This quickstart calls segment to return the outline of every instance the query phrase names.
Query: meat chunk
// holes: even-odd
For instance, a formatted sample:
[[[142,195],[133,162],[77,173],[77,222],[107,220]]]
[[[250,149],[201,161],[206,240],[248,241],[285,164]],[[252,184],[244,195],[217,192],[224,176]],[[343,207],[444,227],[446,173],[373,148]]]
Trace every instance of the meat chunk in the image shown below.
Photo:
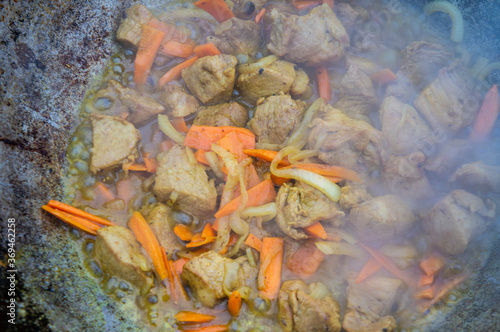
[[[349,332],[366,332],[393,331],[396,327],[395,319],[390,314],[393,306],[396,302],[402,282],[401,280],[375,275],[358,284],[355,283],[356,273],[349,274],[347,293],[347,307],[342,324],[342,328]]]
[[[215,44],[220,51],[225,54],[230,54],[236,56],[241,54],[253,57],[258,51],[263,42],[260,32],[259,26],[252,20],[244,20],[234,17],[217,25],[214,31],[214,36],[207,37],[207,42]]]
[[[217,126],[230,126],[245,127],[248,120],[248,111],[243,106],[236,102],[227,103],[200,107],[197,115],[194,121],[194,125]]]
[[[500,166],[495,166],[487,165],[480,161],[463,165],[454,173],[450,179],[450,182],[459,184],[461,186],[479,191],[488,192],[500,193]]]
[[[349,182],[341,188],[341,195],[339,201],[339,206],[345,210],[349,210],[355,206],[359,204],[372,198],[371,194],[367,192],[366,185],[359,183]]]
[[[165,205],[158,202],[150,211],[147,217],[147,221],[150,226],[152,230],[155,234],[161,246],[165,248],[167,253],[171,255],[176,251],[185,249],[183,245],[179,241],[178,237],[174,234],[173,228],[176,224],[171,215],[171,209]]]
[[[93,131],[92,140],[93,140],[90,160],[90,172],[94,174],[101,170],[110,169],[120,166],[128,162],[133,162],[139,155],[137,145],[141,138],[140,132],[130,123],[120,117],[113,116],[100,115],[93,113],[90,116]]]
[[[350,34],[355,26],[362,22],[370,19],[370,13],[364,8],[358,5],[351,5],[347,3],[343,2],[339,2],[339,3],[335,5],[335,11],[340,22],[341,22],[348,34]]]
[[[375,197],[360,204],[353,207],[349,215],[349,221],[354,227],[356,234],[367,243],[377,245],[396,238],[404,234],[409,231],[417,220],[417,218],[408,204],[402,199],[397,196],[389,195]]]
[[[465,68],[461,67],[460,63],[455,62],[448,67],[439,71],[439,75],[430,85],[425,88],[419,96],[415,99],[414,104],[417,110],[422,114],[433,129],[438,131],[447,135],[454,135],[461,129],[471,124],[474,120],[478,111],[481,102],[479,96],[475,93],[478,83],[467,73]]]
[[[154,188],[154,192],[159,200],[163,202],[171,199],[179,209],[201,218],[209,216],[214,212],[217,198],[216,190],[213,181],[209,181],[203,166],[196,163],[192,164],[184,147],[177,145],[172,148],[164,155],[158,155],[158,168]]]
[[[434,245],[445,253],[452,255],[463,253],[470,242],[484,231],[489,223],[495,215],[495,208],[494,204],[488,201],[486,205],[479,197],[462,190],[454,190],[437,203],[423,219],[424,230],[431,240]]]
[[[176,117],[185,117],[195,113],[200,105],[197,99],[186,91],[186,89],[180,86],[173,84],[168,84],[163,87],[159,98],[163,104],[166,108],[169,116]]]
[[[424,145],[427,139],[432,139],[432,132],[413,107],[400,101],[396,97],[389,96],[384,99],[379,112],[379,116],[382,127],[382,131],[391,150],[396,155],[406,155],[419,150],[426,149]]]
[[[234,88],[237,59],[233,55],[220,54],[222,55],[209,56],[203,57],[197,60],[194,64],[183,70],[181,75],[185,82],[188,89],[192,93],[204,104],[212,104],[228,102],[231,97]]]
[[[247,19],[245,20],[251,19],[267,4],[268,0],[225,0],[225,2],[231,10],[235,16],[241,19]]]
[[[277,209],[276,221],[280,229],[288,236],[296,240],[303,239],[310,237],[301,229],[322,220],[330,220],[336,224],[335,226],[339,226],[343,219],[344,213],[338,209],[338,206],[318,190],[306,184],[299,182],[293,187],[285,183],[281,186],[276,199]]]
[[[337,61],[343,58],[344,54],[344,48],[350,46],[349,36],[335,14],[326,3],[313,9],[307,14],[302,16],[285,14],[274,8],[270,11],[271,27],[269,42],[266,46],[272,53],[289,61],[296,63],[303,63],[308,66],[315,66],[330,62]]]
[[[209,251],[189,260],[184,266],[181,277],[189,286],[195,297],[204,305],[208,307],[214,307],[219,301],[227,296],[223,289],[225,288],[230,291],[242,286],[254,286],[257,269],[250,266],[244,257],[234,260],[222,256],[213,251]]]
[[[425,155],[421,152],[415,152],[409,155],[400,157],[394,156],[390,156],[384,166],[382,177],[385,186],[390,192],[401,196],[411,200],[423,200],[431,197],[433,193],[432,189],[423,170],[423,166],[425,162]]]
[[[312,89],[309,86],[309,78],[307,74],[304,70],[299,68],[299,69],[295,71],[296,75],[291,87],[290,88],[290,94],[295,97],[299,97]]]
[[[133,48],[137,48],[142,34],[143,25],[148,23],[153,17],[152,13],[143,5],[139,4],[135,4],[127,9],[125,12],[126,14],[126,18],[122,20],[117,32],[117,40],[122,43],[126,47]]]
[[[325,285],[318,283],[312,283],[308,286],[303,280],[288,280],[283,283],[279,293],[278,304],[279,308],[278,315],[278,320],[284,332],[335,331],[341,331],[340,318],[340,305],[333,299]],[[321,287],[321,291],[317,290]]]
[[[300,126],[305,108],[305,104],[299,100],[294,100],[288,95],[278,95],[269,97],[262,101],[257,107],[255,111],[254,116],[248,123],[248,127],[256,135],[258,144],[268,144],[280,145],[286,142],[289,136]]]
[[[141,254],[139,246],[133,234],[129,229],[119,226],[104,227],[98,230],[94,246],[94,254],[101,264],[105,272],[129,282],[141,290],[141,294],[147,292],[153,285],[153,279],[147,274],[151,269],[145,257]]]
[[[460,139],[454,139],[439,145],[439,150],[431,157],[426,160],[424,167],[427,170],[435,173],[439,176],[447,176],[453,172],[459,165],[469,160],[473,154],[474,146],[470,140]],[[423,152],[429,152],[425,154],[433,155],[436,149],[436,145],[440,143],[441,139],[437,136],[427,144],[427,149],[423,149]]]

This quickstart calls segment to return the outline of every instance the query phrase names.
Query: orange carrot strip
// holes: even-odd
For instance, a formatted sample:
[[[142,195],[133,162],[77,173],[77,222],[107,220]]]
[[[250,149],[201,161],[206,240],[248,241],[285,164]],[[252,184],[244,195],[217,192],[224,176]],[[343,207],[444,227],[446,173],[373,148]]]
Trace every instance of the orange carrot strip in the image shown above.
[[[163,258],[158,240],[147,222],[142,215],[138,212],[134,212],[128,223],[129,227],[132,231],[138,241],[144,248],[152,260],[155,268],[159,276],[162,281],[168,278],[168,273],[165,266],[163,262]]]
[[[188,301],[189,299],[187,294],[183,286],[182,287],[182,282],[180,278],[173,265],[173,261],[169,261],[170,269],[172,272],[173,277],[176,290],[177,289],[179,289],[184,301]]]
[[[292,2],[292,5],[298,10],[302,10],[311,8],[316,6],[320,4],[320,1],[316,0],[296,0]]]
[[[434,275],[435,274],[443,267],[444,263],[445,263],[443,258],[434,254],[431,254],[430,256],[422,260],[419,265],[423,272],[428,276]]]
[[[239,162],[243,160],[247,157],[245,153],[243,151],[243,145],[241,141],[239,140],[239,136],[234,132],[229,132],[229,133],[219,140],[218,139],[217,144],[232,154],[237,160]]]
[[[193,248],[197,247],[210,243],[214,241],[216,237],[214,231],[214,236],[207,237],[203,237],[202,234],[203,233],[197,233],[193,234],[193,236],[190,242],[186,244],[186,248]]]
[[[262,295],[268,299],[273,300],[277,297],[281,283],[281,279],[283,256],[284,243],[283,238],[271,237],[264,237],[262,246],[258,279],[263,283],[259,288]],[[268,262],[267,266],[264,265]]]
[[[175,269],[176,273],[180,275],[181,274],[183,270],[183,266],[189,261],[189,258],[183,257],[179,259],[178,259],[172,263]]]
[[[193,55],[194,51],[194,43],[184,43],[174,40],[170,40],[163,43],[159,49],[159,53],[160,52],[167,55],[183,58],[187,58]]]
[[[68,213],[77,216],[87,219],[91,221],[102,225],[111,226],[115,225],[114,223],[110,221],[91,214],[79,209],[73,207],[67,204],[57,201],[53,200],[49,200],[48,206]]]
[[[116,198],[115,194],[107,187],[102,182],[98,182],[95,188],[97,190],[98,194],[106,199],[107,202]]]
[[[146,168],[149,173],[156,173],[157,167],[158,165],[156,159],[152,158],[145,157],[144,159],[143,157]]]
[[[428,286],[433,284],[435,275],[432,275],[428,276],[424,274],[421,278],[418,285],[421,287],[422,286]]]
[[[195,47],[194,49],[194,53],[201,58],[202,57],[207,56],[220,55],[221,53],[219,49],[212,43],[205,43],[207,44],[202,44]]]
[[[194,48],[195,42],[187,36],[187,34],[176,26],[171,24],[166,23],[155,18],[152,18],[147,25],[161,31],[165,33],[166,35],[164,42],[167,42],[173,40],[185,44],[192,44]]]
[[[218,141],[231,132],[235,132],[239,139],[245,149],[253,149],[255,146],[255,135],[249,130],[241,127],[225,126],[218,127],[193,125],[189,129],[185,138],[184,145],[189,147],[203,150],[207,152],[211,151],[211,146]]]
[[[212,227],[215,231],[218,231],[218,226],[219,220],[217,219],[213,222]]]
[[[185,225],[181,224],[176,224],[178,225],[174,226],[174,233],[183,241],[191,241],[193,234],[189,227]]]
[[[245,169],[245,181],[247,190],[253,187],[261,182],[261,180],[259,177],[255,167],[253,163],[250,163]]]
[[[134,79],[135,84],[145,84],[158,50],[165,37],[165,33],[150,26],[144,24],[141,38],[139,44],[137,53],[135,58]]]
[[[238,290],[234,290],[229,297],[227,307],[228,305],[228,310],[230,314],[234,317],[238,316],[242,306],[242,299],[240,294]]]
[[[370,258],[359,273],[355,281],[355,284],[358,284],[377,272],[377,271],[381,269],[382,265],[375,259],[374,258]]]
[[[332,10],[333,10],[334,6],[334,0],[323,0],[322,2],[323,4],[326,3],[329,5]]]
[[[245,245],[249,246],[260,252],[261,252],[262,246],[262,241],[254,235],[250,233],[244,243],[245,243]]]
[[[476,142],[482,142],[486,141],[492,130],[499,114],[500,109],[500,105],[499,94],[497,85],[493,85],[491,89],[487,93],[485,96],[469,137],[471,141]]]
[[[206,223],[203,230],[202,229],[201,237],[204,238],[215,237],[216,235],[215,231],[212,227],[210,223]]]
[[[309,240],[301,245],[298,250],[295,251],[286,262],[285,266],[288,270],[297,275],[302,279],[306,279],[314,275],[317,270],[322,262],[325,256],[323,252],[316,247],[314,240]]]
[[[427,310],[429,308],[436,303],[453,288],[460,284],[462,282],[467,278],[467,277],[468,276],[465,274],[457,276],[451,280],[446,282],[438,288],[438,292],[434,297],[434,298],[427,303],[426,303],[421,307],[421,311],[423,312]]]
[[[147,168],[145,164],[140,164],[136,163],[128,166],[128,170],[131,171],[147,171]]]
[[[43,209],[64,222],[72,226],[88,233],[92,235],[97,235],[97,229],[101,228],[101,227],[88,221],[88,223],[85,223],[80,220],[77,221],[73,216],[62,211],[53,208],[47,205],[43,205],[42,208]]]
[[[190,66],[195,63],[198,59],[197,55],[192,57],[184,61],[172,68],[163,75],[158,82],[158,86],[162,86],[169,82],[180,79],[182,70]]]
[[[221,23],[235,16],[234,15],[227,5],[223,0],[199,0],[194,3],[194,5],[206,11],[212,16],[220,23]]]
[[[425,289],[416,293],[414,296],[417,299],[425,299],[430,300],[434,298],[434,287],[429,287]]]
[[[212,326],[208,326],[192,329],[183,328],[183,331],[190,332],[224,332],[229,330],[229,329],[228,325],[210,325]]]
[[[160,150],[163,152],[165,152],[171,149],[175,144],[176,143],[171,140],[170,139],[168,140],[162,141],[160,144]]]
[[[305,163],[303,164],[299,164],[287,166],[279,169],[301,169],[310,171],[324,176],[337,177],[344,178],[356,182],[362,182],[361,178],[357,174],[357,173],[349,169],[338,166],[327,165],[319,164]]]
[[[248,201],[246,207],[259,206],[268,203],[273,202],[276,196],[276,192],[273,184],[271,180],[264,180],[257,185],[251,188],[247,191],[248,197]],[[217,219],[227,216],[237,210],[240,204],[241,196],[238,196],[222,207],[214,214]]]
[[[247,155],[249,156],[258,158],[269,162],[272,162],[278,153],[277,151],[261,149],[244,149],[243,152]],[[285,158],[278,164],[281,166],[287,166],[291,165],[287,158]]]
[[[137,188],[134,186],[134,182],[131,178],[127,178],[117,182],[116,187],[117,192],[117,196],[121,199],[127,204],[137,193],[136,192]]]
[[[201,150],[197,150],[194,154],[197,161],[201,163],[202,164],[209,166],[208,160],[206,158],[205,151]]]
[[[329,102],[331,98],[331,94],[330,83],[328,75],[328,72],[325,66],[321,66],[316,69],[318,85],[319,96],[325,100],[325,102]]]
[[[168,286],[170,290],[170,294],[173,296],[175,301],[177,301],[177,297],[175,291],[175,286],[172,272],[170,268],[170,266],[167,255],[166,250],[164,247],[160,246],[161,251],[164,265],[167,272],[168,278]]]
[[[317,237],[323,239],[327,239],[327,234],[325,230],[320,222],[317,222],[307,227],[303,228],[306,233],[312,236]]]
[[[266,9],[264,8],[263,7],[255,17],[255,23],[259,24],[263,17],[266,12]]]
[[[211,321],[216,318],[216,316],[198,313],[190,311],[181,311],[174,315],[174,316],[177,320],[178,321],[184,323],[203,323]]]
[[[275,185],[280,186],[289,181],[291,180],[289,178],[285,178],[274,176],[276,175],[271,174],[271,179]]]
[[[386,85],[391,82],[397,79],[397,76],[388,68],[386,68],[381,70],[370,75],[370,79],[375,83],[382,85]]]
[[[178,131],[182,133],[187,133],[188,129],[188,128],[185,122],[184,118],[180,117],[181,118],[174,118],[170,120],[170,122],[174,128]]]

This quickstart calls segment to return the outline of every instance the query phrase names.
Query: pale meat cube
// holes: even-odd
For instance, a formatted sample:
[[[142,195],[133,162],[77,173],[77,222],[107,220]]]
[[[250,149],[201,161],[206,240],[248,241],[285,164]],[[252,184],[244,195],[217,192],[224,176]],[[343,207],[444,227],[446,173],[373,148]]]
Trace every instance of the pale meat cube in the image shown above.
[[[198,113],[193,123],[194,125],[215,126],[228,126],[245,127],[248,120],[248,111],[243,106],[236,102],[230,102],[232,103],[227,103],[208,106],[203,106],[199,108]]]
[[[174,84],[166,84],[162,89],[159,98],[167,110],[168,115],[175,118],[180,117],[185,117],[190,115],[196,113],[200,104],[198,100],[193,96],[187,92],[185,88]]]
[[[207,43],[213,43],[222,53],[236,56],[240,55],[255,56],[263,42],[260,32],[259,26],[252,20],[244,20],[234,17],[217,25],[214,31],[214,36],[207,37]]]
[[[126,18],[122,20],[117,32],[117,40],[123,44],[127,47],[137,48],[139,44],[140,39],[142,35],[143,25],[148,23],[153,17],[152,13],[144,6],[140,4],[135,4],[127,9],[125,12],[126,14]]]

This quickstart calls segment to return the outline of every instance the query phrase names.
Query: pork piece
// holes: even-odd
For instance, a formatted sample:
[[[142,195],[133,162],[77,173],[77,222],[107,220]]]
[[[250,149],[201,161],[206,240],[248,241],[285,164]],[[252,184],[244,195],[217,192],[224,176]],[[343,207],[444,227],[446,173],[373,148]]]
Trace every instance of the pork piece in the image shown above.
[[[197,115],[194,121],[193,125],[218,126],[230,126],[245,127],[248,120],[248,111],[237,102],[227,103],[200,107]]]
[[[253,19],[256,14],[259,13],[262,8],[267,4],[268,0],[227,0],[223,2],[225,2],[231,10],[235,16],[241,19],[250,20],[248,19]]]
[[[370,13],[364,8],[358,5],[351,5],[344,2],[340,2],[335,5],[335,11],[338,18],[349,35],[352,32],[354,27],[361,22],[366,21],[370,19]]]
[[[463,165],[454,173],[450,179],[450,183],[456,183],[460,186],[478,191],[500,193],[500,166],[495,166],[487,165],[480,161]]]
[[[303,70],[299,68],[299,69],[295,71],[295,78],[290,89],[290,94],[295,97],[299,97],[312,89],[309,86],[309,78],[306,72]]]
[[[315,66],[323,64],[326,62],[333,62],[342,59],[344,55],[344,48],[350,46],[349,36],[335,14],[326,3],[311,10],[308,14],[301,16],[282,13],[277,9],[273,8],[270,13],[271,27],[269,42],[266,47],[274,54],[288,61],[296,63],[302,63],[308,66]]]
[[[185,249],[183,245],[179,241],[178,237],[174,234],[173,228],[176,224],[171,215],[171,209],[165,205],[158,202],[150,211],[147,217],[147,221],[152,230],[156,236],[161,246],[166,249],[167,254],[172,255],[176,251]]]
[[[421,94],[415,99],[414,104],[416,108],[427,121],[433,129],[441,133],[451,136],[455,134],[461,129],[471,124],[475,119],[481,103],[479,96],[475,93],[478,82],[468,74],[465,68],[462,67],[459,62],[454,62],[449,66],[440,70],[437,78],[423,90]]]
[[[283,283],[279,292],[278,305],[278,320],[284,332],[337,331],[341,331],[340,318],[340,306],[332,297],[326,286],[320,283],[312,283],[308,286],[303,280],[288,280]],[[317,290],[321,287],[321,291]]]
[[[323,220],[332,220],[337,227],[340,226],[344,212],[340,211],[336,203],[327,198],[325,195],[318,190],[304,183],[298,182],[292,187],[286,183],[281,186],[276,199],[277,209],[276,221],[280,229],[288,236],[296,240],[309,238],[309,236],[301,229]]]
[[[128,162],[133,162],[139,155],[137,145],[141,138],[140,132],[130,123],[120,117],[114,116],[100,115],[95,113],[91,113],[90,117],[93,130],[91,155],[90,160],[90,172],[94,174],[102,170],[110,169],[121,166]]]
[[[409,155],[400,157],[396,156],[390,156],[384,166],[382,177],[385,186],[391,193],[416,201],[430,198],[433,194],[432,189],[423,170],[423,166],[425,162],[425,155],[421,152],[415,152]]]
[[[380,167],[383,150],[383,140],[382,133],[364,121],[354,119],[345,114],[341,111],[327,105],[319,111],[320,116],[312,121],[310,125],[311,129],[308,138],[308,144],[310,148],[315,148],[319,145],[319,159],[328,164],[346,167],[346,168],[355,169],[358,162],[370,170],[375,170]]]
[[[140,4],[135,4],[127,9],[125,12],[126,14],[126,18],[122,20],[117,32],[117,40],[122,43],[125,47],[132,48],[137,48],[139,44],[140,39],[142,35],[143,25],[148,23],[153,17],[152,13],[144,6]]]
[[[289,136],[300,126],[305,108],[305,104],[299,100],[294,100],[288,95],[270,96],[258,104],[253,117],[248,123],[248,127],[256,136],[257,144],[273,144],[280,145],[286,142]]]
[[[446,51],[444,47],[438,44],[429,43],[424,41],[416,41],[407,46],[401,53],[402,62],[397,74],[397,79],[389,84],[386,90],[386,96],[394,96],[405,102],[409,102],[425,86],[433,80],[440,69],[448,65],[453,57],[450,53]]]
[[[188,261],[184,266],[181,276],[184,282],[188,284],[195,297],[204,305],[212,308],[221,300],[227,296],[223,289],[223,284],[230,291],[242,286],[254,286],[257,273],[257,268],[251,267],[245,257],[241,257],[236,260],[229,259],[213,251],[209,251]]]
[[[297,75],[294,64],[286,61],[278,60],[262,66],[257,66],[253,64],[247,65],[243,65],[240,70],[236,85],[237,89],[248,103],[255,105],[259,98],[272,96],[281,93],[290,93],[293,86],[293,93],[299,95],[306,91],[308,87],[309,79],[304,71]]]
[[[349,217],[349,221],[354,227],[355,233],[368,244],[378,245],[390,240],[397,238],[409,231],[417,220],[417,218],[406,201],[397,196],[389,195],[375,197],[353,207],[350,212]]]
[[[154,188],[154,192],[161,203],[171,199],[179,209],[201,218],[210,216],[214,213],[217,197],[216,190],[213,181],[209,181],[206,173],[204,167],[196,163],[192,164],[185,149],[189,149],[176,145],[169,150],[165,155],[158,155],[158,166]]]
[[[393,96],[389,96],[384,99],[379,112],[379,116],[382,127],[382,131],[388,144],[395,155],[406,155],[419,150],[426,149],[424,145],[427,140],[432,138],[432,132],[417,112],[411,105],[403,103]]]
[[[168,115],[174,117],[185,117],[195,113],[200,105],[198,101],[195,97],[188,93],[185,88],[174,84],[168,84],[161,88],[161,93],[159,97],[160,100],[166,108]]]
[[[263,42],[260,32],[259,26],[252,20],[244,20],[234,17],[217,25],[214,31],[214,36],[207,37],[207,42],[215,44],[220,51],[225,54],[230,54],[236,56],[241,54],[253,57],[258,51]]]
[[[342,327],[345,331],[352,332],[366,332],[393,331],[396,327],[396,323],[394,318],[390,314],[399,294],[399,290],[402,285],[402,280],[376,275],[372,276],[361,283],[355,284],[356,273],[351,273],[348,280],[346,312],[343,319]]]
[[[152,270],[145,257],[141,254],[139,245],[131,231],[127,228],[119,226],[104,227],[98,230],[94,246],[94,254],[101,264],[105,272],[129,282],[139,289],[144,293],[150,289],[153,285],[153,279],[146,273]]]
[[[348,115],[354,118],[362,119],[374,110],[378,104],[378,101],[375,95],[373,84],[369,76],[352,64],[348,69],[341,82],[338,100],[334,105],[335,108],[342,110]]]
[[[199,59],[192,65],[182,71],[182,76],[189,91],[193,94],[204,104],[212,104],[228,102],[232,95],[235,81],[235,68],[238,60],[232,55],[220,54],[222,55],[209,56],[203,57]]]
[[[438,202],[423,219],[423,224],[424,230],[434,245],[446,254],[454,255],[464,252],[470,242],[478,236],[484,231],[495,215],[495,205],[488,200],[485,204],[479,197],[462,190],[454,190]]]
[[[431,140],[430,140],[423,146],[427,147],[421,151],[429,155],[433,154],[439,146],[439,150],[431,157],[426,160],[424,167],[427,171],[435,172],[439,176],[448,176],[461,164],[470,160],[474,150],[474,146],[470,140],[462,139],[454,139],[446,142],[438,146],[442,138],[438,136]]]
[[[359,204],[372,198],[371,194],[367,192],[366,185],[359,183],[349,182],[341,188],[341,195],[338,203],[340,207],[344,210],[348,211]]]

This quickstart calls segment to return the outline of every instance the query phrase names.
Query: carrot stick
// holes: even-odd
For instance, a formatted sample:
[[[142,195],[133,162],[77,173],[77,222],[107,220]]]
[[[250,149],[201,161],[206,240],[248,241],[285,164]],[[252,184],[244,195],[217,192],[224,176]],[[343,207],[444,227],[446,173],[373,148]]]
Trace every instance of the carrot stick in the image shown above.
[[[212,16],[220,23],[221,23],[235,16],[234,15],[227,5],[223,0],[199,0],[194,3],[194,5],[206,11]]]
[[[183,241],[191,241],[193,234],[189,227],[185,225],[181,224],[177,224],[173,229],[175,234]]]
[[[115,194],[107,187],[102,182],[98,182],[95,188],[99,195],[105,199],[107,202],[116,198]]]
[[[183,296],[183,300],[188,301],[189,299],[183,286],[180,278],[173,265],[173,261],[169,261],[170,270],[171,270],[173,276],[175,287],[175,289],[179,289],[182,296]]]
[[[146,170],[150,173],[156,173],[157,167],[158,166],[157,162],[154,158],[150,158],[146,157],[144,159],[143,157],[146,168]]]
[[[397,79],[397,76],[388,68],[386,68],[381,70],[370,75],[370,79],[375,83],[382,85],[386,85],[391,82]]]
[[[311,8],[316,6],[320,4],[320,1],[316,0],[295,0],[297,1],[293,1],[292,4],[297,10],[302,10]]]
[[[129,171],[147,171],[147,168],[145,164],[141,164],[136,163],[129,165],[128,168]]]
[[[88,223],[85,223],[80,220],[77,221],[73,216],[62,211],[53,208],[47,205],[43,205],[42,208],[43,209],[59,219],[72,226],[92,235],[97,235],[97,229],[101,228],[101,227],[88,221]]]
[[[255,164],[251,163],[245,168],[245,181],[247,190],[253,187],[261,182],[261,180],[258,175],[254,165]]]
[[[329,5],[332,10],[333,10],[334,6],[334,0],[323,0],[322,2],[323,4],[326,3]]]
[[[184,120],[185,119],[181,117],[179,118],[174,118],[170,120],[170,122],[174,128],[178,131],[182,133],[187,133],[188,129],[188,128]]]
[[[215,237],[216,235],[215,231],[212,227],[210,223],[206,223],[203,230],[202,229],[201,237],[204,238]]]
[[[170,269],[170,266],[165,248],[161,246],[160,248],[161,250],[164,265],[167,272],[168,277],[168,281],[170,292],[170,293],[174,298],[175,301],[177,301],[174,282],[173,275]]]
[[[203,323],[211,321],[217,317],[215,316],[198,313],[190,311],[181,311],[174,315],[174,316],[177,320],[178,321],[184,323]]]
[[[441,257],[434,254],[431,254],[430,256],[422,260],[419,265],[423,272],[428,276],[434,275],[435,274],[443,267],[444,263],[444,259]]]
[[[421,278],[418,285],[421,287],[422,286],[428,286],[433,284],[435,275],[432,275],[428,276],[424,274]]]
[[[238,316],[242,306],[242,301],[241,296],[238,290],[234,290],[229,297],[227,307],[228,305],[228,310],[230,314],[234,317]]]
[[[197,150],[194,154],[197,161],[204,165],[209,166],[208,160],[206,158],[205,154],[206,152],[202,150]]]
[[[183,331],[190,332],[224,332],[229,330],[229,327],[226,325],[210,325],[212,326],[207,326],[199,328],[191,329],[189,329],[183,328]]]
[[[136,188],[134,187],[134,183],[132,179],[128,178],[127,178],[117,182],[116,187],[117,192],[117,196],[121,199],[127,204],[136,194]]]
[[[500,109],[500,105],[498,89],[497,85],[493,85],[491,89],[490,89],[485,96],[472,130],[469,137],[471,141],[476,142],[482,142],[486,141],[491,132],[493,128],[499,113]]]
[[[414,296],[417,299],[425,299],[430,300],[434,298],[434,287],[429,287],[416,293]]]
[[[58,201],[52,200],[50,200],[48,204],[51,207],[68,213],[77,216],[84,218],[96,223],[107,226],[111,226],[115,225],[114,223],[110,221],[91,214],[79,209],[73,207],[67,204]]]
[[[351,170],[338,166],[327,165],[319,164],[306,163],[302,164],[299,164],[287,166],[279,169],[301,169],[310,171],[324,176],[337,177],[344,178],[356,182],[362,182],[361,178],[357,174],[357,173]]]
[[[282,238],[272,237],[264,237],[263,240],[258,279],[258,287],[262,295],[268,299],[273,300],[277,297],[281,283],[281,279],[283,256],[284,242]]]
[[[161,31],[165,33],[166,35],[164,42],[167,42],[173,40],[185,44],[192,44],[194,48],[195,42],[186,35],[186,33],[174,25],[166,23],[155,18],[152,18],[147,25],[151,27]]]
[[[358,275],[355,281],[355,285],[360,283],[381,269],[382,265],[375,259],[374,258],[370,258],[364,266]]]
[[[325,66],[321,66],[316,69],[318,85],[319,96],[325,100],[325,102],[329,102],[331,97],[330,80],[329,82],[328,72]]]
[[[239,140],[239,136],[234,132],[229,132],[229,133],[219,140],[216,144],[220,145],[223,148],[232,154],[237,160],[239,162],[243,160],[247,157],[245,153],[243,151],[243,143]]]
[[[203,238],[199,240],[194,238],[192,241],[186,244],[186,248],[193,248],[205,245],[206,244],[212,243],[216,238],[215,236],[213,237],[211,237]]]
[[[422,304],[421,311],[424,312],[429,308],[436,303],[453,288],[460,284],[462,282],[467,278],[467,277],[466,273],[462,275],[456,276],[455,278],[445,283],[438,288],[438,292],[434,297],[434,298],[427,303],[423,305]]]
[[[168,273],[165,266],[163,262],[163,258],[158,240],[148,224],[142,215],[138,212],[134,212],[128,223],[129,227],[132,231],[138,241],[144,248],[152,260],[155,268],[161,280],[162,281],[168,278]]]
[[[248,197],[248,201],[245,207],[258,206],[268,203],[273,202],[276,196],[274,186],[271,180],[264,180],[257,185],[251,188],[247,191]],[[241,196],[239,196],[234,199],[221,208],[215,213],[215,217],[219,219],[232,213],[238,209],[241,200]]]
[[[164,42],[159,49],[159,53],[160,52],[167,55],[183,58],[187,58],[193,55],[194,51],[194,44],[192,43],[182,43],[178,41],[173,40],[169,40],[169,41]]]
[[[183,270],[183,266],[189,261],[189,258],[183,257],[173,262],[174,270],[175,268],[176,273],[180,275],[181,274]]]
[[[301,278],[305,279],[309,278],[314,275],[317,270],[322,262],[325,256],[323,252],[316,247],[314,240],[309,240],[300,246],[298,250],[294,252],[286,262],[285,266],[288,270],[297,275]]]
[[[243,152],[247,155],[249,156],[258,158],[269,162],[272,162],[278,153],[277,151],[261,149],[244,149]],[[287,158],[285,158],[278,164],[281,166],[287,166],[291,165]]]
[[[168,139],[169,140],[162,141],[160,144],[160,150],[163,152],[165,152],[171,149],[175,144],[172,140]]]
[[[135,60],[134,77],[134,82],[137,84],[145,84],[158,50],[162,42],[165,37],[165,33],[150,26],[144,25]]]
[[[202,44],[195,47],[194,49],[194,53],[201,58],[202,57],[207,56],[220,55],[221,53],[219,49],[212,43],[205,43],[207,44]]]
[[[162,86],[169,82],[180,79],[182,70],[194,64],[198,58],[197,56],[194,56],[190,58],[172,68],[163,75],[160,79],[158,83],[159,86]]]
[[[235,132],[239,139],[245,149],[253,149],[255,146],[255,135],[249,130],[241,127],[225,126],[218,127],[193,125],[189,129],[185,138],[184,145],[189,147],[203,150],[207,152],[211,151],[211,146],[218,141],[231,132]]]
[[[263,7],[255,17],[255,19],[254,19],[256,24],[259,24],[263,17],[266,12],[266,9],[264,8]]]
[[[262,241],[254,235],[250,233],[244,243],[248,246],[253,248],[258,251],[261,252],[262,246]]]
[[[306,233],[312,236],[317,237],[323,239],[327,239],[327,234],[325,230],[320,222],[317,222],[307,227],[303,228]]]

